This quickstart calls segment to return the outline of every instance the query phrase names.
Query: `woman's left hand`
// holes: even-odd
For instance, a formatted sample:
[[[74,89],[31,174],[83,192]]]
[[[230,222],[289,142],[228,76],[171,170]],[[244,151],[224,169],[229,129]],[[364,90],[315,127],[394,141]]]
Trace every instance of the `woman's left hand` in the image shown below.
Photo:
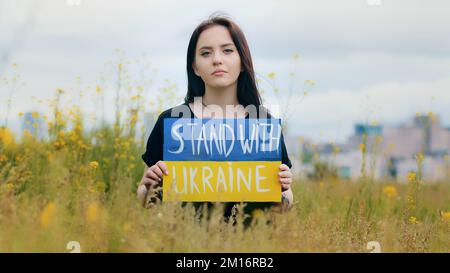
[[[290,169],[287,165],[283,164],[281,164],[279,168],[280,172],[278,173],[279,181],[280,182],[282,187],[282,191],[285,191],[290,189],[291,188],[292,180],[292,173]]]

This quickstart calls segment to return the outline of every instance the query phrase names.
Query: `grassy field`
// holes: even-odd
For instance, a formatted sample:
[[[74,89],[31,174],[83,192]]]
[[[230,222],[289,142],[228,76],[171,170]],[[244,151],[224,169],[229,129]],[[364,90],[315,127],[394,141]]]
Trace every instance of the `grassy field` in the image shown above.
[[[40,140],[27,130],[18,138],[6,127],[0,128],[0,252],[70,252],[74,241],[78,242],[82,252],[344,252],[370,252],[366,245],[371,241],[379,242],[381,252],[450,252],[450,180],[431,184],[421,179],[420,166],[423,156],[418,157],[419,173],[410,173],[407,178],[409,182],[400,184],[390,181],[374,181],[368,176],[362,175],[361,179],[353,182],[331,178],[308,181],[295,179],[293,186],[295,203],[291,210],[281,213],[275,210],[265,213],[255,211],[249,228],[242,225],[246,215],[239,210],[236,225],[224,224],[219,208],[214,211],[209,221],[196,217],[194,209],[190,206],[183,208],[177,203],[164,203],[145,210],[137,201],[135,191],[143,173],[144,163],[140,157],[145,149],[145,139],[136,135],[137,128],[145,128],[142,117],[145,108],[152,107],[159,112],[168,105],[176,105],[175,87],[169,83],[147,104],[144,99],[147,88],[146,84],[139,85],[128,79],[126,67],[119,63],[117,67],[116,119],[114,124],[101,123],[104,113],[96,113],[97,122],[92,130],[86,130],[80,107],[63,107],[59,104],[66,91],[58,89],[48,107],[52,110],[50,116],[41,116],[36,112],[33,117],[45,121],[48,129],[48,139]],[[91,91],[100,103],[97,109],[102,109],[104,90],[99,85]],[[12,99],[7,102],[8,115]],[[36,128],[40,124],[30,124]],[[363,142],[361,152],[365,152]]]
[[[370,252],[366,247],[369,241],[378,241],[382,252],[450,252],[450,183],[446,182],[429,184],[412,175],[408,183],[376,182],[367,177],[353,182],[335,179],[326,179],[322,181],[294,181],[295,204],[290,211],[282,213],[275,211],[254,214],[252,225],[245,229],[242,223],[245,216],[240,212],[237,216],[237,225],[223,224],[219,210],[214,211],[209,221],[197,219],[193,207],[181,208],[179,203],[165,203],[149,209],[142,208],[137,202],[135,191],[144,166],[140,158],[143,148],[142,143],[134,143],[131,137],[115,137],[115,129],[106,127],[88,135],[83,134],[82,124],[77,124],[70,131],[58,130],[49,141],[39,141],[29,134],[25,134],[19,141],[15,141],[8,129],[1,129],[0,156],[0,252],[69,252],[66,245],[71,241],[79,242],[82,252],[327,252]],[[94,136],[99,144],[94,146],[91,142]]]

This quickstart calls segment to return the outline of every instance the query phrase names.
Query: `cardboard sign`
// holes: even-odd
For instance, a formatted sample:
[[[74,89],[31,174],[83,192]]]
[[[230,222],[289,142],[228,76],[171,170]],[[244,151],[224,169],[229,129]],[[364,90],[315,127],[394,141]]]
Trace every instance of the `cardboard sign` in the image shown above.
[[[279,167],[281,163],[281,119],[193,119],[165,118],[164,123],[164,136],[163,159],[169,169],[169,175],[164,175],[163,192],[163,201],[204,201],[237,202],[244,201],[281,202],[281,186],[278,180]]]

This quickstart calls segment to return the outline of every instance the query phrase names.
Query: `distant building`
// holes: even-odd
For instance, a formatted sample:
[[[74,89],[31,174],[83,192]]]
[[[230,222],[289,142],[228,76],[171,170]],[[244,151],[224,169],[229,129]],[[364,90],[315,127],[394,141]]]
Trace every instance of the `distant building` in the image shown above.
[[[338,153],[332,156],[321,156],[321,160],[329,163],[333,165],[337,168],[338,173],[341,178],[354,180],[360,177],[364,174],[368,176],[371,176],[375,179],[379,179],[386,175],[385,168],[386,170],[386,163],[384,159],[381,155],[375,155],[367,154],[363,159],[363,154],[358,150],[351,150],[353,151],[342,153]]]
[[[400,127],[387,129],[383,142],[383,150],[388,160],[390,160],[393,166],[393,176],[400,180],[405,180],[408,172],[413,171],[418,172],[416,155],[420,153],[424,155],[425,159],[423,163],[423,175],[425,180],[439,180],[445,177],[443,171],[437,171],[444,169],[444,165],[443,156],[450,154],[450,129],[441,127],[439,115],[417,115],[410,123]]]
[[[359,145],[362,143],[365,143],[367,152],[373,150],[373,146],[376,142],[376,138],[383,135],[383,127],[380,125],[372,125],[360,124],[356,124],[354,130],[354,135],[350,137],[348,141],[344,147],[346,151],[354,150],[355,149],[359,149]],[[366,138],[364,141],[364,137]]]
[[[444,155],[449,154],[450,148],[450,128],[444,128],[440,126],[440,119],[437,115],[431,125],[430,133],[429,148],[429,153],[433,155],[440,156]]]
[[[418,115],[408,123],[397,127],[387,127],[379,125],[355,124],[354,133],[345,144],[320,144],[304,143],[294,149],[304,153],[313,149],[309,148],[314,145],[314,150],[319,156],[319,160],[333,164],[337,169],[340,177],[355,179],[359,177],[364,173],[378,179],[389,177],[401,181],[406,181],[409,172],[418,172],[418,164],[416,156],[421,153],[424,157],[422,164],[423,177],[425,181],[432,181],[449,179],[449,167],[448,156],[450,152],[450,129],[441,126],[439,115]],[[310,162],[302,162],[298,159],[296,163],[302,167],[307,165],[311,168]],[[363,159],[361,148],[365,149],[365,159]],[[365,170],[361,170],[364,164]],[[443,158],[447,155],[446,160]]]

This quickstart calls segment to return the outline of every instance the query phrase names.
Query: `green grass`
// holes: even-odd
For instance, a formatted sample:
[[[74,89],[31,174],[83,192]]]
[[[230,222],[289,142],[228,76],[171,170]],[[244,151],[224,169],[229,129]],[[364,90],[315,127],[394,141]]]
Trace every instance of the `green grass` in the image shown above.
[[[89,141],[90,136],[79,136],[72,141],[68,133],[64,137],[66,143],[63,147],[55,146],[56,139],[48,142],[38,141],[30,136],[22,138],[18,143],[1,143],[0,182],[0,252],[70,252],[66,248],[68,241],[79,241],[82,252],[328,252],[370,252],[366,248],[368,241],[379,241],[382,252],[450,252],[450,222],[448,218],[450,199],[450,182],[428,184],[417,180],[402,184],[391,182],[375,182],[368,179],[352,182],[334,179],[319,182],[294,180],[293,187],[295,203],[290,211],[282,213],[275,211],[259,214],[247,228],[243,225],[244,215],[238,212],[236,225],[224,223],[219,209],[213,211],[210,219],[196,217],[194,209],[190,206],[182,208],[179,203],[164,203],[148,209],[141,208],[136,198],[135,191],[144,167],[140,157],[142,146],[125,137],[113,137],[114,132],[107,128],[95,133],[104,135],[101,144],[94,147]],[[391,194],[385,193],[386,186],[391,186]],[[80,138],[87,148],[80,148]]]

